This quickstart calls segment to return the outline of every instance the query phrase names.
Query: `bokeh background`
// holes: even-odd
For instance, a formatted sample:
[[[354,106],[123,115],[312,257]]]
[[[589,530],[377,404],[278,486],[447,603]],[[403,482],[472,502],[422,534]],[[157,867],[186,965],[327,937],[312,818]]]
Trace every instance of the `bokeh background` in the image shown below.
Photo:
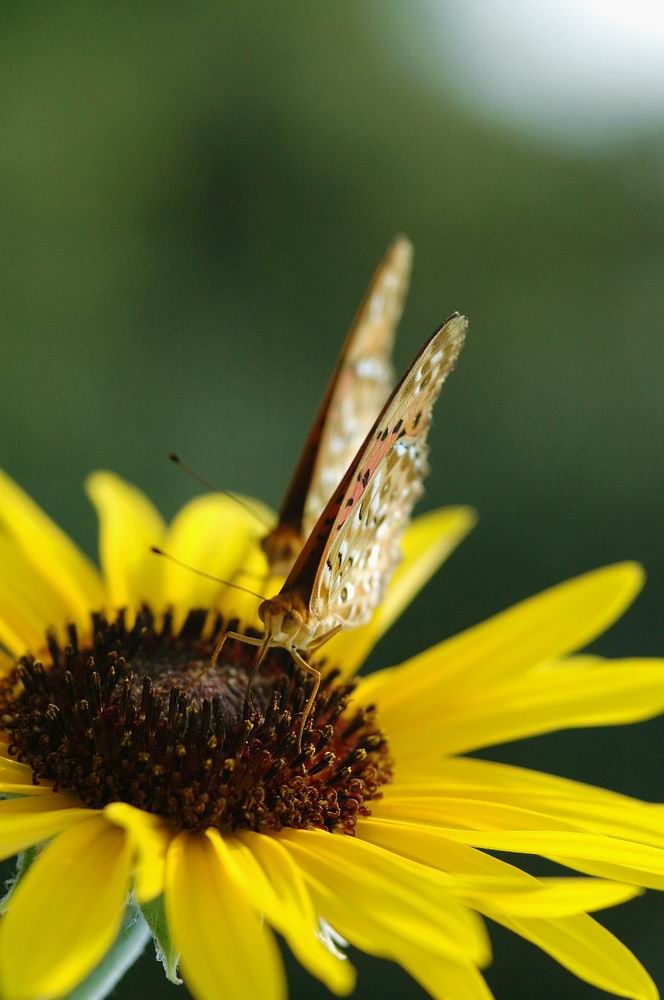
[[[169,516],[195,489],[164,457],[173,448],[221,485],[278,502],[341,341],[373,267],[395,231],[406,231],[416,245],[416,268],[396,354],[402,368],[439,321],[458,308],[471,318],[465,354],[439,405],[432,440],[433,470],[421,508],[468,501],[480,511],[479,527],[375,653],[372,664],[393,662],[558,580],[616,559],[639,558],[649,571],[647,589],[627,617],[596,645],[606,655],[663,653],[664,568],[662,426],[664,414],[664,15],[659,1],[546,3],[542,0],[433,0],[271,4],[143,1],[139,4],[85,2],[4,5],[0,14],[2,299],[1,464],[92,553],[96,526],[81,485],[89,470],[108,466],[145,488]],[[563,733],[497,749],[490,755],[649,797],[664,798],[661,720],[633,728]],[[527,944],[495,931],[496,957],[487,977],[499,998],[598,997]],[[664,986],[664,903],[651,894],[601,918],[628,942]],[[359,998],[424,996],[397,968],[358,956]],[[116,992],[117,998],[184,996],[166,983],[148,953]],[[290,963],[294,998],[323,997],[325,991]]]

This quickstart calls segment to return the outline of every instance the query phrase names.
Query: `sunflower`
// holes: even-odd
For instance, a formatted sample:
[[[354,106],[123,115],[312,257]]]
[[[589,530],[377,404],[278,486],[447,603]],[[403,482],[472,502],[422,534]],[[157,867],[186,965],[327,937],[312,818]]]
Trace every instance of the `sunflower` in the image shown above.
[[[404,558],[370,624],[338,635],[327,647],[323,684],[297,746],[306,688],[282,650],[271,651],[248,697],[246,688],[253,655],[245,646],[228,642],[217,670],[206,669],[215,636],[230,619],[257,628],[255,599],[154,558],[148,547],[157,544],[204,571],[241,583],[264,571],[258,528],[248,509],[221,495],[199,497],[185,506],[169,527],[141,492],[109,473],[96,473],[87,486],[100,518],[101,575],[46,515],[6,476],[0,477],[0,639],[7,652],[1,654],[0,848],[5,859],[19,854],[18,874],[0,926],[0,993],[5,1000],[61,997],[92,975],[109,990],[152,932],[169,978],[181,973],[196,998],[280,998],[287,992],[275,930],[305,967],[337,995],[352,992],[355,973],[344,952],[345,942],[400,964],[434,997],[477,1000],[491,996],[480,971],[491,959],[485,916],[536,944],[574,974],[609,993],[646,1000],[658,996],[654,984],[634,955],[588,913],[627,900],[646,887],[664,888],[664,811],[661,807],[557,777],[464,756],[467,751],[561,728],[626,723],[650,717],[664,709],[664,662],[649,660],[608,661],[575,653],[615,621],[639,590],[643,573],[632,563],[609,566],[550,589],[398,665],[358,680],[355,673],[376,641],[473,524],[473,513],[461,507],[439,510],[414,520],[405,537]],[[550,858],[569,873],[537,878],[488,852],[511,852]]]

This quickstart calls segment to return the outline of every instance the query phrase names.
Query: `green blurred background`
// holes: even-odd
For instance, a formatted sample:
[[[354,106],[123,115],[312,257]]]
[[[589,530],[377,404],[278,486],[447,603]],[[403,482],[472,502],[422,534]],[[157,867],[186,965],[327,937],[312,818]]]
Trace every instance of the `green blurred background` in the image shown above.
[[[477,530],[374,654],[371,664],[394,662],[558,580],[613,560],[642,560],[650,580],[635,608],[596,647],[608,656],[661,654],[664,597],[663,470],[664,131],[660,117],[614,97],[623,93],[608,62],[539,93],[535,76],[561,41],[541,22],[520,43],[508,28],[523,4],[351,2],[271,4],[167,3],[6,4],[0,14],[2,294],[1,464],[92,553],[95,548],[95,522],[81,488],[90,469],[109,467],[146,489],[168,516],[194,492],[164,457],[172,448],[220,484],[277,503],[365,282],[394,232],[407,232],[417,248],[413,283],[396,354],[401,369],[440,320],[457,308],[471,318],[467,348],[439,406],[432,436],[432,472],[422,507],[471,502],[482,515]],[[486,754],[657,799],[663,797],[660,721],[632,728],[562,733],[498,749]],[[598,997],[528,945],[496,931],[496,958],[487,978],[499,998]],[[664,985],[664,904],[650,895],[604,917]],[[359,957],[358,998],[424,996],[396,967]],[[178,996],[147,953],[115,993],[120,998]],[[322,997],[326,992],[290,963],[293,998]],[[530,56],[531,83],[508,78],[510,64],[524,65],[509,39]],[[511,93],[532,98],[530,111],[510,106]],[[562,31],[578,41],[572,7]],[[602,34],[589,32],[589,48],[601,54]],[[564,68],[570,52],[563,46],[554,52]],[[602,99],[602,72],[615,91]]]

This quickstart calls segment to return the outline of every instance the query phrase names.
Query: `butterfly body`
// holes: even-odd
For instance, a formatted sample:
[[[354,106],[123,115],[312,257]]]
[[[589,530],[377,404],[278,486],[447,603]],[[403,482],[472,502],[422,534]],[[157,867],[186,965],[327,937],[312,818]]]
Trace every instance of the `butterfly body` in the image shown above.
[[[400,558],[400,541],[428,470],[427,438],[432,410],[444,382],[455,364],[464,341],[467,321],[456,313],[428,339],[397,386],[391,391],[390,354],[410,269],[411,251],[409,242],[398,237],[379,266],[351,331],[306,442],[277,523],[262,543],[272,573],[286,576],[280,592],[262,601],[257,611],[265,629],[262,639],[227,631],[218,639],[209,667],[214,667],[227,637],[261,646],[248,686],[270,647],[283,647],[314,681],[300,723],[299,746],[322,676],[306,659],[342,628],[368,623]]]
[[[400,559],[400,540],[413,507],[423,491],[422,482],[428,471],[427,436],[433,407],[445,379],[454,366],[465,337],[466,319],[455,314],[428,340],[382,410],[350,467],[333,493],[277,596],[262,602],[258,612],[265,629],[264,642],[266,646],[279,646],[301,655],[315,650],[331,635],[343,627],[365,624],[379,603],[392,572]]]

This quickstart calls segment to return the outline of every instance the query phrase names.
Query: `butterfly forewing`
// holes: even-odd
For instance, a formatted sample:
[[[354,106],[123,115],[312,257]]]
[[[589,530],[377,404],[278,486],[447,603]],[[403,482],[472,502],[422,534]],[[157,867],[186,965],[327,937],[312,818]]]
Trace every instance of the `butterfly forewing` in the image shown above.
[[[391,357],[396,327],[401,316],[412,264],[412,246],[404,236],[394,240],[374,274],[348,335],[317,415],[311,428],[280,512],[278,526],[263,545],[274,568],[280,552],[288,552],[291,547],[309,535],[331,495],[363,441],[390,392],[394,382]],[[278,544],[285,539],[287,547]]]
[[[281,592],[298,591],[307,602],[311,615],[346,625],[358,625],[367,621],[380,599],[391,572],[398,560],[400,538],[414,505],[422,491],[422,482],[428,470],[426,441],[433,407],[445,379],[453,368],[463,343],[466,326],[465,318],[455,315],[429,339],[386,404],[354,461],[326,507]]]

